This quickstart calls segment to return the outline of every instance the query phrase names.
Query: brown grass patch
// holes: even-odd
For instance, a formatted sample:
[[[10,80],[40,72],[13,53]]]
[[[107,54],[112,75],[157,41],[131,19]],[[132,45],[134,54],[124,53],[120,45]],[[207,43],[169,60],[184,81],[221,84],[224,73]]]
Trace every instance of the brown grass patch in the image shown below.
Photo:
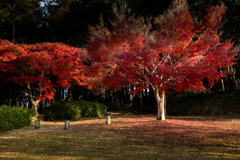
[[[166,121],[157,121],[155,116],[137,116],[132,115],[128,116],[112,116],[110,126],[105,125],[106,119],[83,119],[71,122],[71,126],[70,130],[64,130],[64,122],[47,122],[41,121],[41,129],[34,130],[34,124],[20,129],[16,129],[11,131],[0,133],[0,159],[130,159],[204,159],[240,159],[240,119],[228,119],[212,117],[167,117]]]

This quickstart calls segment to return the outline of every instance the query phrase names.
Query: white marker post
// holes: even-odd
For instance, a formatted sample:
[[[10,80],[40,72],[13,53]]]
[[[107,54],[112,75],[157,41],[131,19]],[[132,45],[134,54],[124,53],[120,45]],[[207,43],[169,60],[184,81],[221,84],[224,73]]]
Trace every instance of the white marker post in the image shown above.
[[[70,128],[70,121],[65,121],[65,130],[71,129]]]
[[[35,122],[35,129],[39,129],[40,127],[40,122],[41,121],[37,120]]]
[[[106,125],[110,125],[111,124],[110,120],[110,116],[106,116]]]

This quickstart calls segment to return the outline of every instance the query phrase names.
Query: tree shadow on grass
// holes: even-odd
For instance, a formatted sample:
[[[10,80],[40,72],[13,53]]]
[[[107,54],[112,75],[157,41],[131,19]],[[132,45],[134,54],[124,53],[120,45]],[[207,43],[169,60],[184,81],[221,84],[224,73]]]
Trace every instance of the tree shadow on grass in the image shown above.
[[[134,116],[133,118],[129,117],[121,117],[113,118],[110,126],[105,126],[105,119],[99,119],[71,122],[70,130],[64,130],[64,122],[42,122],[40,129],[35,130],[33,124],[23,128],[6,132],[0,134],[0,160],[2,155],[7,155],[3,158],[20,159],[69,159],[155,159],[195,159],[240,158],[240,134],[239,130],[226,130],[213,125],[199,126],[196,124],[201,121],[185,120],[180,117],[180,120],[169,117],[164,122],[155,120],[155,117],[144,117],[138,118]],[[181,123],[189,121],[191,125],[185,125]]]
[[[225,121],[240,120],[240,116],[238,115],[234,115],[236,116],[203,116],[205,117],[201,116],[191,116],[187,117],[183,116],[185,117],[181,116],[167,116],[167,119],[185,120],[188,121]]]

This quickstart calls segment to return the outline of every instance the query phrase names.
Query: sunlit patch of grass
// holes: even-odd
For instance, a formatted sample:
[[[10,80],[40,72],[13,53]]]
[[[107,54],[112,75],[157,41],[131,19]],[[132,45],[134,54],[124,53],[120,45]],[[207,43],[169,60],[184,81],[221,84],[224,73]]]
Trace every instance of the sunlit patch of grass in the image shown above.
[[[155,116],[139,116],[133,115],[131,116],[120,116],[112,117],[110,126],[105,125],[106,119],[83,119],[71,122],[70,130],[64,130],[64,122],[47,122],[41,121],[41,125],[40,129],[34,129],[34,124],[20,129],[16,129],[11,131],[0,133],[0,159],[12,158],[13,159],[152,159],[210,159],[225,158],[240,159],[240,120],[236,119],[226,119],[214,117],[167,117],[166,121],[157,121]]]

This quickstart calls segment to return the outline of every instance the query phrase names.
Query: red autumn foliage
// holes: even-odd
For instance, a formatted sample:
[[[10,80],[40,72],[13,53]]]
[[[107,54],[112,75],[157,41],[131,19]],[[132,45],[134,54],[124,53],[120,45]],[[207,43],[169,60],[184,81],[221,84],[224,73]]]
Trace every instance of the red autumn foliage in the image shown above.
[[[135,86],[139,86],[136,91],[142,90],[146,85],[150,85],[153,90],[158,106],[158,119],[164,120],[164,94],[170,91],[169,88],[174,88],[177,92],[181,92],[186,86],[190,90],[205,90],[202,81],[206,77],[209,82],[209,86],[213,85],[214,81],[218,81],[222,77],[226,75],[227,71],[219,72],[219,69],[227,68],[231,65],[235,64],[238,49],[233,47],[233,43],[229,40],[221,44],[219,38],[220,35],[219,30],[222,25],[222,18],[225,13],[226,7],[223,5],[210,8],[206,10],[207,14],[204,19],[203,23],[195,23],[192,19],[187,9],[186,1],[176,1],[173,2],[173,7],[166,12],[155,19],[156,30],[152,31],[150,20],[144,20],[140,17],[136,19],[132,18],[128,20],[124,19],[118,23],[113,24],[113,28],[112,32],[103,27],[102,32],[91,37],[88,47],[88,51],[96,65],[95,74],[102,73],[107,74],[102,83],[111,88],[119,89],[125,84],[131,84]]]
[[[75,48],[62,43],[46,43],[27,45],[23,44],[15,45],[5,40],[1,40],[0,53],[0,64],[1,78],[6,79],[27,87],[27,91],[35,108],[41,100],[48,99],[53,99],[54,94],[56,87],[66,88],[71,86],[70,82],[74,80],[78,82],[79,85],[86,85],[90,84],[85,81],[86,77],[84,74],[85,66],[81,58],[81,54],[86,50],[79,48]],[[38,94],[35,94],[36,100],[34,100],[33,91]]]

